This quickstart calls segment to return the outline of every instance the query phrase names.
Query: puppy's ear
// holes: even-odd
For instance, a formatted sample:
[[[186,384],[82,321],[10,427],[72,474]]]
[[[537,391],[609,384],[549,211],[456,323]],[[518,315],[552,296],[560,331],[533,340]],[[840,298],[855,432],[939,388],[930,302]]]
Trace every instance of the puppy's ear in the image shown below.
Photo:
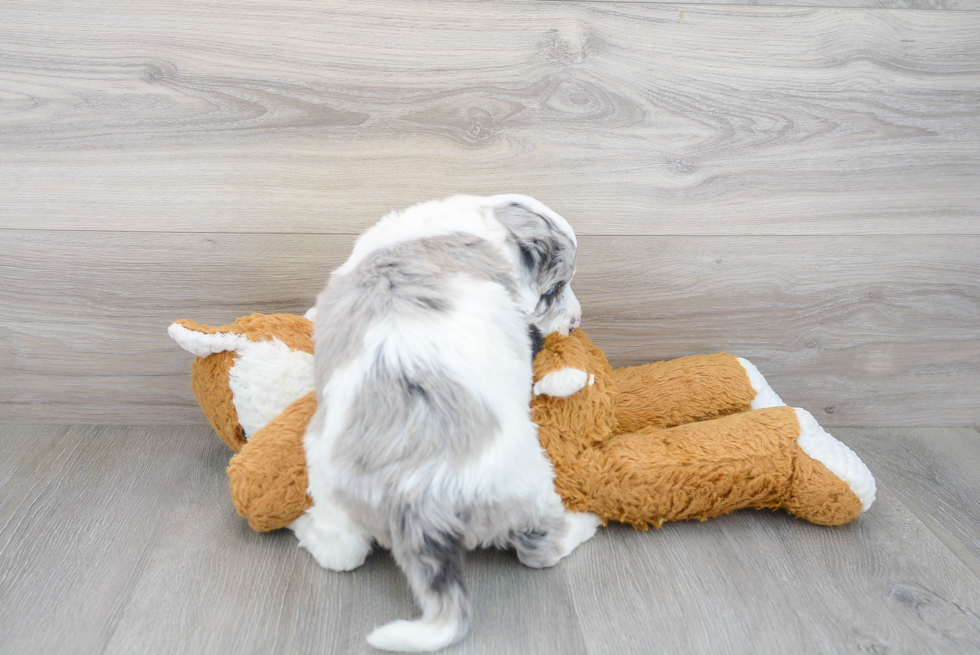
[[[509,232],[509,243],[519,251],[521,265],[530,277],[537,277],[547,260],[552,257],[556,247],[554,235],[556,231],[547,218],[518,203],[511,203],[495,209],[495,216]]]
[[[521,296],[531,310],[536,306],[540,298],[557,281],[571,279],[575,265],[575,244],[573,234],[567,224],[540,211],[536,211],[523,202],[513,201],[502,204],[494,209],[495,218],[508,230],[507,245],[513,249],[518,259],[518,282]]]

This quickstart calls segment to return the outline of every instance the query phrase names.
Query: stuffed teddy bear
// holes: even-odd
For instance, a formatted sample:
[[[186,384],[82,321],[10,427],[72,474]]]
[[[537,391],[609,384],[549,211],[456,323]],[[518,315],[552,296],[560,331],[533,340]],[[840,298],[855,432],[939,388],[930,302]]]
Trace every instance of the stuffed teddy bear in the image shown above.
[[[613,370],[602,351],[580,329],[568,335],[550,334],[534,361],[532,417],[539,426],[539,438],[554,467],[556,488],[569,510],[595,513],[603,522],[622,521],[641,529],[668,521],[709,518],[745,507],[782,509],[819,525],[841,525],[869,508],[875,497],[875,479],[857,455],[822,429],[807,411],[785,406],[751,362],[726,354],[700,355]],[[312,309],[306,316],[252,314],[226,326],[212,327],[182,319],[169,327],[169,334],[184,348],[197,356],[192,369],[192,389],[216,433],[236,452],[228,466],[231,495],[236,508],[258,532],[291,526],[303,544],[302,515],[310,506],[302,438],[316,405],[313,383]]]

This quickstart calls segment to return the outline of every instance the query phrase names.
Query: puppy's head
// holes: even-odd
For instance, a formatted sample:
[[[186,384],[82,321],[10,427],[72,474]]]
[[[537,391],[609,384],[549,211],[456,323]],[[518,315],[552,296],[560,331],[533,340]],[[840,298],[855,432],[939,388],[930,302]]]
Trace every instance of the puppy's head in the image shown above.
[[[494,216],[507,230],[506,245],[515,256],[517,285],[522,307],[529,313],[532,324],[545,335],[556,332],[566,335],[581,324],[581,306],[570,286],[570,282],[575,272],[577,243],[574,232],[569,224],[560,216],[535,200],[524,196],[499,196],[494,208]]]

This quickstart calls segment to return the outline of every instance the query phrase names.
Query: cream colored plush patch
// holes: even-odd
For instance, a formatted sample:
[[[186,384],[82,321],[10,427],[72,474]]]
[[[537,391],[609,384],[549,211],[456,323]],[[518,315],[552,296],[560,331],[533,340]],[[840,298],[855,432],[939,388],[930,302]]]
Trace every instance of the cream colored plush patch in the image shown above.
[[[235,349],[239,356],[229,372],[229,381],[239,422],[248,438],[285,410],[292,403],[314,389],[313,356],[305,352],[292,350],[280,340],[252,342],[246,339]]]
[[[533,388],[534,395],[545,395],[557,398],[564,398],[570,396],[585,387],[589,377],[585,370],[567,367],[549,373],[536,383]]]
[[[847,446],[825,431],[807,410],[795,409],[800,426],[800,435],[797,442],[802,450],[810,457],[820,462],[832,473],[845,482],[862,503],[862,511],[867,511],[875,500],[876,492],[876,484],[872,474],[862,460]]]
[[[768,383],[757,367],[747,360],[740,357],[736,358],[745,370],[750,383],[753,388],[756,392],[756,396],[751,403],[751,410],[773,407],[785,406],[785,404]]]
[[[245,335],[230,332],[220,333],[205,333],[191,330],[177,323],[173,323],[168,328],[168,334],[184,349],[199,357],[206,357],[212,354],[229,351],[236,351],[250,342]]]

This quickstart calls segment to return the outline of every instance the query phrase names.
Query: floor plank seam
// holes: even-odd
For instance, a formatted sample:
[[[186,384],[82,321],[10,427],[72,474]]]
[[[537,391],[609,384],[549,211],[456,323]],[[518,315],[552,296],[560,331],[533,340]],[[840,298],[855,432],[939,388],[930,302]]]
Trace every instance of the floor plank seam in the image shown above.
[[[941,525],[930,516],[919,511],[913,506],[906,502],[899,494],[895,494],[894,498],[924,525],[940,542],[946,550],[950,553],[980,580],[980,564],[974,558],[962,556],[958,551],[958,549],[950,546],[949,542],[951,539],[954,543],[958,543],[957,539],[947,531],[943,529]]]
[[[125,600],[119,604],[119,611],[108,619],[111,628],[99,652],[104,655],[111,645],[114,637],[118,631],[137,592],[151,562],[153,555],[165,534],[165,527],[169,524],[170,520],[178,510],[180,495],[175,495],[169,511],[168,511],[164,520],[158,521],[159,528],[150,542],[144,544],[144,550],[138,568],[134,573],[130,586],[126,591]],[[133,425],[135,426],[123,426],[135,429],[148,429],[159,428],[160,426]],[[177,427],[188,427],[186,426],[173,426]]]
[[[144,555],[128,589],[124,601],[120,604],[120,608],[116,616],[109,619],[110,629],[99,652],[102,655],[106,653],[128,610],[143,578],[151,558],[152,553],[162,537],[162,530],[156,536],[152,543],[147,545]],[[171,513],[175,510],[173,507]]]
[[[562,581],[568,593],[568,597],[575,617],[577,629],[584,652],[588,655],[592,655],[585,638],[582,617],[577,601],[576,594],[572,592],[572,585],[567,567],[563,567],[562,572]],[[602,536],[604,528],[600,527],[594,539]]]

